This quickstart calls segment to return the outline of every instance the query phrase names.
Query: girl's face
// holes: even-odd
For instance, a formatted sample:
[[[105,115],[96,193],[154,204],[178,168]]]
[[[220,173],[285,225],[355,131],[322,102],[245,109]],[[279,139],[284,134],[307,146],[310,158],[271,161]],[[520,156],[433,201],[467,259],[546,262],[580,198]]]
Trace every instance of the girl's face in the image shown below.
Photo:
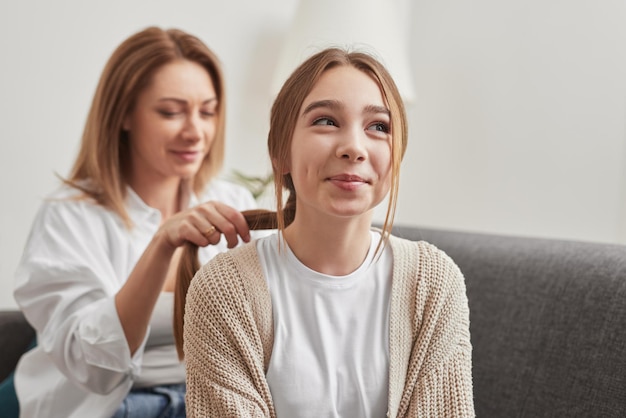
[[[383,200],[390,188],[391,168],[391,146],[390,115],[378,84],[367,74],[349,66],[339,66],[326,71],[303,102],[293,135],[288,170],[293,180],[297,198],[297,216],[303,215],[304,219],[314,219],[315,212],[343,218],[366,214],[371,218],[372,209]]]
[[[129,134],[131,159],[130,184],[158,182],[174,178],[190,178],[196,174],[212,145],[216,130],[216,113],[218,102],[212,81],[207,71],[197,63],[186,60],[170,62],[157,70],[148,86],[139,94],[134,107],[124,121],[124,128]]]

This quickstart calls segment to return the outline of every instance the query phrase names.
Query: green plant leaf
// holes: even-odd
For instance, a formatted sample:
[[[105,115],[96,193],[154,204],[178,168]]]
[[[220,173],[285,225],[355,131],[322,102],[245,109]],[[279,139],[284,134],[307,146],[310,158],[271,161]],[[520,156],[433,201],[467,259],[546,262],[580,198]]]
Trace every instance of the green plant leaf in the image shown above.
[[[232,180],[237,183],[247,188],[251,193],[255,199],[258,199],[273,182],[274,181],[273,172],[271,172],[265,176],[255,176],[247,175],[242,172],[238,170],[232,169]]]

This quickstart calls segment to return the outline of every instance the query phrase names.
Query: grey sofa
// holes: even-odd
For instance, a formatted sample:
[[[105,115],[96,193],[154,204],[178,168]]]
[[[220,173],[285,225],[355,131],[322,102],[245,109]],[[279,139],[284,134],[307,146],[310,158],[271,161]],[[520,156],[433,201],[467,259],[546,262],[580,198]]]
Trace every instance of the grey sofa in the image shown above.
[[[494,418],[514,417],[527,418],[558,417],[626,417],[626,246],[492,235],[402,226],[396,226],[393,233],[406,238],[431,242],[449,254],[457,263],[465,275],[470,308],[471,336],[473,347],[473,370],[475,402],[477,417]],[[15,350],[5,348],[14,345],[26,346],[33,333],[26,323],[6,321],[7,315],[15,319],[16,312],[2,312],[0,316],[1,337],[0,360],[2,372],[15,366]]]
[[[473,371],[476,417],[533,417],[626,417],[626,246],[490,235],[399,226],[395,230],[396,235],[415,240],[423,240],[433,243],[453,258],[465,276],[470,309],[470,328],[473,347]]]

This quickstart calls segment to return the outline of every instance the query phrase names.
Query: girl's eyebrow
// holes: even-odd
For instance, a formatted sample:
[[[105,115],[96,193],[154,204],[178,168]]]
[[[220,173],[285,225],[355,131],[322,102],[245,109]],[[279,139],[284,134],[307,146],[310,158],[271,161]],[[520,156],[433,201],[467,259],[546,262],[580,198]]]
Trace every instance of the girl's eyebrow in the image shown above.
[[[309,104],[304,110],[301,116],[304,116],[310,112],[318,108],[329,108],[332,110],[340,110],[343,106],[339,101],[333,100],[318,100],[320,101],[315,101]]]
[[[388,116],[390,116],[390,110],[383,106],[371,105],[365,106],[364,113],[377,114],[384,114]]]
[[[342,103],[338,101],[334,100],[319,100],[311,103],[305,108],[301,116],[304,116],[310,112],[318,108],[328,108],[332,110],[339,110],[344,107]],[[364,109],[363,113],[372,114],[384,114],[390,117],[390,112],[387,108],[383,106],[371,105],[367,105]]]

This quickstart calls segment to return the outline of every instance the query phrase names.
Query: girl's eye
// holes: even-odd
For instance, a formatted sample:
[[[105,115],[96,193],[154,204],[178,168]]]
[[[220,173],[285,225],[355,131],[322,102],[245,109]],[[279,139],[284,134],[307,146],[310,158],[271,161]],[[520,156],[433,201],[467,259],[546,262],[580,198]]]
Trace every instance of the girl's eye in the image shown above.
[[[206,118],[210,118],[214,116],[215,116],[215,112],[211,111],[200,111],[201,115]]]
[[[337,124],[332,120],[328,118],[324,117],[320,118],[319,118],[313,121],[313,125],[320,125],[333,126],[337,126]]]
[[[390,130],[388,125],[386,123],[380,122],[378,122],[373,124],[368,127],[369,130],[374,130],[379,132],[388,133],[389,133]]]

